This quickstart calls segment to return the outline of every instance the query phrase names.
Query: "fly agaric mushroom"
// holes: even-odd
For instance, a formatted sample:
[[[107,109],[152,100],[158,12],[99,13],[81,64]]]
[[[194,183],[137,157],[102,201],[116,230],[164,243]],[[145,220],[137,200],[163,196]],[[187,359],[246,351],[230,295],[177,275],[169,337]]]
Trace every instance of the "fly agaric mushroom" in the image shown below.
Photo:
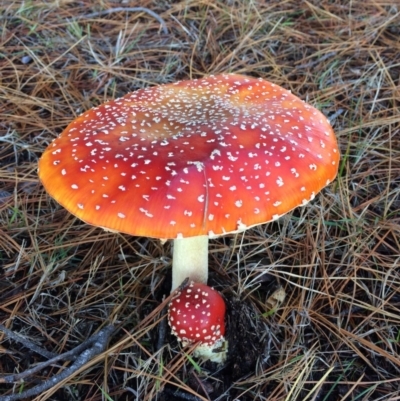
[[[249,227],[274,220],[296,207],[305,204],[335,178],[338,169],[339,153],[336,139],[328,120],[317,110],[282,88],[265,80],[230,74],[194,79],[139,90],[91,109],[77,118],[52,142],[39,161],[39,176],[48,193],[73,214],[89,224],[134,235],[174,240],[173,255],[173,291],[187,278],[200,283],[207,283],[208,271],[208,239],[229,233],[242,231]]]
[[[198,345],[194,352],[195,355],[216,362],[224,362],[226,355],[226,349],[227,345],[224,338],[225,330],[225,312],[226,308],[225,303],[221,295],[215,290],[204,284],[191,281],[188,286],[182,289],[176,290],[174,295],[169,305],[168,314],[168,319],[172,332],[184,346],[198,343]]]

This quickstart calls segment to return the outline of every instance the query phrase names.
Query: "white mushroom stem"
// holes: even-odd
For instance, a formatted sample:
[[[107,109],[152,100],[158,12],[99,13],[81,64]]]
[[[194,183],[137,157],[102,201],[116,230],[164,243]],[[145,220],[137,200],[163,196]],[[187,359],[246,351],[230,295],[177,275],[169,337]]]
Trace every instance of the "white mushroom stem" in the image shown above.
[[[207,234],[202,236],[192,237],[179,239],[175,239],[173,243],[172,281],[172,291],[174,290],[187,278],[195,282],[200,283],[207,284],[208,274],[208,238]]]

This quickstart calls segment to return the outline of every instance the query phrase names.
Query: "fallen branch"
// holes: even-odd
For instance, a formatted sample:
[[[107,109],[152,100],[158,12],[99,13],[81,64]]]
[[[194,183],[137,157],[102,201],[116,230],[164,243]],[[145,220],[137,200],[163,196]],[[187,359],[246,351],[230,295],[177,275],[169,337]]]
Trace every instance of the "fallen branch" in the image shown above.
[[[16,375],[0,376],[0,383],[13,383],[52,364],[61,360],[73,360],[72,364],[61,372],[46,380],[34,387],[21,393],[4,396],[0,396],[0,401],[11,401],[18,400],[37,395],[51,388],[70,376],[79,369],[96,356],[103,352],[106,348],[110,336],[116,327],[109,325],[73,349],[63,354],[54,357],[47,361],[41,363],[33,368]],[[12,332],[12,337],[9,329],[4,330],[4,326],[0,325],[0,330],[4,331],[7,336],[15,340],[20,342],[33,351],[38,352],[38,348],[42,351],[39,347],[22,337]],[[31,347],[32,343],[35,347]]]
[[[53,353],[50,352],[36,345],[36,344],[29,340],[19,334],[15,333],[4,326],[4,325],[0,324],[0,331],[3,331],[6,336],[13,340],[22,344],[27,348],[47,358],[53,358],[57,356],[57,354]]]

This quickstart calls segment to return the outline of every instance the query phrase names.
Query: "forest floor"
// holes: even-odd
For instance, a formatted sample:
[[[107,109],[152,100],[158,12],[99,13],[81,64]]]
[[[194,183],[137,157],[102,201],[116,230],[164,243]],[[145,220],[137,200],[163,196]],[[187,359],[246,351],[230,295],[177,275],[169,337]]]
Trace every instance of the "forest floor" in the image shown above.
[[[400,400],[400,9],[393,1],[377,0],[270,0],[234,0],[40,1],[0,1],[0,325],[0,400],[192,400],[272,400]],[[39,157],[50,143],[79,114],[105,101],[145,87],[222,73],[235,73],[264,78],[286,88],[327,115],[338,138],[341,155],[338,177],[311,202],[274,222],[210,241],[210,283],[226,297],[229,307],[228,323],[243,341],[223,365],[203,363],[190,356],[191,349],[182,349],[165,326],[165,307],[171,283],[171,242],[110,232],[83,223],[49,197],[36,175]],[[76,359],[45,363],[49,358],[68,352],[84,342],[91,351],[101,341],[102,346],[74,370]],[[269,299],[276,289],[286,292],[285,300],[272,312]],[[53,385],[32,396],[28,391],[54,379]],[[131,5],[147,9],[120,10]],[[28,340],[41,348],[38,353]]]

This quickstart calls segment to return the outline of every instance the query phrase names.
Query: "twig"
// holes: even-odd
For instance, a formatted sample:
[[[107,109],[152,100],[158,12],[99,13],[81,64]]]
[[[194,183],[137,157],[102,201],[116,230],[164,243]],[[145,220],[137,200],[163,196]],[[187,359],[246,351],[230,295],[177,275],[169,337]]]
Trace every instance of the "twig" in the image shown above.
[[[166,319],[167,311],[168,307],[166,305],[163,310],[161,315],[164,316],[159,323],[158,328],[158,338],[156,347],[156,351],[158,351],[164,346],[167,329],[167,317]]]
[[[11,339],[20,343],[27,348],[47,358],[53,358],[57,356],[57,354],[53,353],[50,352],[38,346],[31,341],[18,334],[17,334],[10,330],[5,327],[4,325],[0,324],[0,331],[3,331],[6,335],[8,337]]]
[[[108,15],[113,13],[126,11],[127,12],[143,12],[148,14],[154,18],[159,22],[162,27],[165,34],[168,34],[168,30],[165,21],[157,14],[153,11],[147,8],[143,7],[115,7],[117,8],[112,8],[105,10],[100,11],[89,14],[78,16],[79,19],[83,18],[87,19],[104,15]]]
[[[70,360],[72,356],[75,360],[72,364],[60,373],[32,388],[21,393],[5,396],[0,396],[0,401],[11,401],[18,400],[37,395],[49,389],[67,378],[93,358],[105,350],[110,336],[114,330],[114,326],[109,325],[72,350],[67,352],[39,365],[41,369],[61,359]],[[15,381],[13,379],[21,375],[11,375],[0,378],[6,382]]]
[[[341,115],[344,111],[344,109],[338,109],[336,112],[329,116],[328,117],[329,122],[332,124],[333,124],[333,123],[339,115]]]
[[[73,349],[60,355],[54,354],[52,358],[47,361],[38,364],[33,368],[27,370],[19,374],[3,376],[0,376],[0,383],[4,382],[7,383],[13,383],[41,370],[46,367],[55,363],[61,360],[75,360],[79,354],[85,350],[90,347],[96,337],[97,336],[101,338],[105,329],[104,329],[98,333],[94,336],[86,340]],[[111,325],[107,327],[112,327]]]
[[[190,401],[201,401],[201,398],[198,397],[194,395],[187,393],[183,391],[172,389],[167,388],[163,391],[166,392],[168,394],[172,395],[183,400]]]

